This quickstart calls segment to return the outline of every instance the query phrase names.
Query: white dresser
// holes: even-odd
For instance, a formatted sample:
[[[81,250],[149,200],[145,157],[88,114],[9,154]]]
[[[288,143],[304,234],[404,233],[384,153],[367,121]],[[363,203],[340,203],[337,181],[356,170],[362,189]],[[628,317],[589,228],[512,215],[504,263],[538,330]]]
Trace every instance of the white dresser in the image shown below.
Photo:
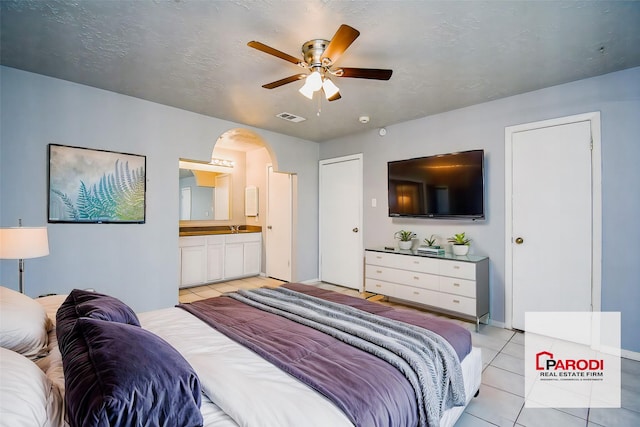
[[[416,251],[404,250],[369,249],[365,251],[366,262],[365,275],[365,291],[427,306],[432,309],[475,320],[477,329],[482,318],[484,323],[489,318],[489,258],[478,256],[455,256],[451,255],[437,256],[418,255]]]

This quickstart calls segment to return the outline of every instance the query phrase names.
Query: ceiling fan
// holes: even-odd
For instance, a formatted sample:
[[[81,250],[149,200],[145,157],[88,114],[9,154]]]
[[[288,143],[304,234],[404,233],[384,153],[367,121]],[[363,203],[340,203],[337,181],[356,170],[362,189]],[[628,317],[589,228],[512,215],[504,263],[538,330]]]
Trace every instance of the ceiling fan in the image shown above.
[[[392,70],[380,69],[358,68],[340,67],[334,68],[335,63],[359,35],[359,31],[343,23],[339,28],[331,40],[315,39],[305,42],[302,46],[303,61],[302,60],[257,41],[248,42],[248,46],[277,57],[309,70],[311,72],[296,74],[261,86],[267,89],[273,89],[298,80],[306,79],[304,86],[298,91],[311,100],[315,91],[322,90],[327,100],[333,101],[341,98],[338,88],[329,77],[345,77],[384,80],[389,80],[392,74]]]

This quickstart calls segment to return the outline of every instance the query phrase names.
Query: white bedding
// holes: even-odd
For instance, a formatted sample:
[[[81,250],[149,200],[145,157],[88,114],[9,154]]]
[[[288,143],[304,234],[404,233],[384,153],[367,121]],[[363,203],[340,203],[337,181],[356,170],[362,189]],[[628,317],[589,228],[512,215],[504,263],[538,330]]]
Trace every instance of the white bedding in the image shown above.
[[[196,371],[201,381],[204,395],[201,410],[207,427],[253,426],[272,426],[276,427],[291,426],[352,426],[351,422],[334,404],[323,396],[185,311],[178,308],[169,308],[138,314],[142,327],[160,336],[180,352]],[[49,335],[49,355],[36,362],[52,383],[58,386],[64,396],[64,381],[61,356],[57,346],[54,328]],[[481,370],[482,366],[480,349],[474,347],[471,353],[463,360],[462,367],[468,404],[481,383]],[[38,299],[54,322],[57,308],[66,296],[53,296]],[[465,408],[457,407],[446,411],[441,421],[441,427],[453,426]]]

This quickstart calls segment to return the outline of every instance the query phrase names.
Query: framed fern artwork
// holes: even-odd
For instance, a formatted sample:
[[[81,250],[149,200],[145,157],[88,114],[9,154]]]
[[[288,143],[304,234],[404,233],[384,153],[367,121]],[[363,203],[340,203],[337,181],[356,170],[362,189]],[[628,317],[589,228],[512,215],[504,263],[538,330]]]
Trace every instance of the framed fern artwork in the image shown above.
[[[145,223],[146,189],[146,156],[53,144],[49,144],[49,174],[48,223]]]

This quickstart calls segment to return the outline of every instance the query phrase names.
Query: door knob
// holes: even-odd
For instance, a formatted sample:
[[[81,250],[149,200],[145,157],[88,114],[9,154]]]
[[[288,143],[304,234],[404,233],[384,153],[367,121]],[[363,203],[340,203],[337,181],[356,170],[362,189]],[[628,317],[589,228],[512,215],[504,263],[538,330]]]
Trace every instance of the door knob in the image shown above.
[[[356,233],[360,230],[356,227],[351,230],[355,233]]]
[[[523,238],[519,237],[515,239],[515,243],[518,244],[522,244],[524,242]]]
[[[267,229],[271,230],[272,228],[272,226],[270,225],[266,227],[268,228]]]

